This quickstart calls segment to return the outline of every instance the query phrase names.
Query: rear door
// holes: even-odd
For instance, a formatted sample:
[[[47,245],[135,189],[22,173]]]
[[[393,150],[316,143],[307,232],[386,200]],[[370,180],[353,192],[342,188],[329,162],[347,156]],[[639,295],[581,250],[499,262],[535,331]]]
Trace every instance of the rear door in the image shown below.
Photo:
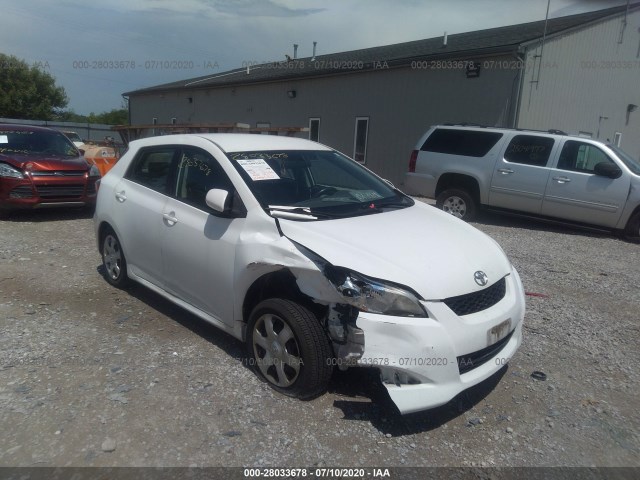
[[[540,213],[544,194],[550,172],[549,165],[556,147],[556,140],[550,136],[525,133],[514,135],[508,143],[494,166],[489,193],[488,205],[531,213]]]
[[[614,179],[594,174],[594,168],[596,164],[603,162],[615,164],[605,151],[594,144],[578,140],[565,140],[557,161],[549,177],[542,207],[542,214],[569,220],[609,227],[615,227],[620,217],[629,193],[630,179],[627,174]]]
[[[158,240],[162,223],[162,214],[168,198],[167,193],[170,180],[171,165],[180,147],[172,146],[143,147],[130,166],[123,179],[119,181],[114,190],[115,202],[113,213],[119,236],[125,252],[130,271],[134,274],[159,286],[163,286],[162,256],[161,245]]]

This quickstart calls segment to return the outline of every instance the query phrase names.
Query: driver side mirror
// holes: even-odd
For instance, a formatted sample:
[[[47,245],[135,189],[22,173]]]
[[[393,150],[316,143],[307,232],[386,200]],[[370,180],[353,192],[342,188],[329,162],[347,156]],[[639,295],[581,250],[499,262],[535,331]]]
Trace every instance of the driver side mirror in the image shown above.
[[[616,165],[610,162],[601,162],[597,163],[594,167],[594,173],[599,176],[607,177],[613,179],[619,178],[622,174],[622,170]]]

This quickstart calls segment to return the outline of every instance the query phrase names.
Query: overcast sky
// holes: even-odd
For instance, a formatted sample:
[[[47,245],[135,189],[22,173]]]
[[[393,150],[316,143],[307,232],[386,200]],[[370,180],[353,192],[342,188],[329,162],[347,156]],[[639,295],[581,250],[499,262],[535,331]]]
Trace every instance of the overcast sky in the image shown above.
[[[40,66],[56,78],[57,83],[65,88],[69,98],[69,107],[80,114],[97,113],[123,106],[121,93],[140,88],[224,71],[244,66],[248,62],[284,60],[286,54],[293,56],[293,43],[299,44],[298,57],[310,56],[316,40],[318,55],[434,37],[444,33],[453,34],[545,19],[547,0],[154,0],[0,0],[0,51]],[[626,0],[550,0],[550,18],[625,4]]]

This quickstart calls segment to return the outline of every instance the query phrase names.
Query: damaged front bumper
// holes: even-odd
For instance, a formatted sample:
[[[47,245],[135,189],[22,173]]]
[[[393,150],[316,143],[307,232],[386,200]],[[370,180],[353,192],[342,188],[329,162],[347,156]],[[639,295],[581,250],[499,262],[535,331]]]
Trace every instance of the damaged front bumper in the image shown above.
[[[357,362],[358,366],[374,367],[380,370],[382,382],[387,389],[391,398],[402,414],[433,408],[445,404],[461,392],[487,379],[501,369],[517,351],[522,339],[522,324],[525,309],[524,292],[517,271],[513,269],[506,279],[506,294],[502,300],[488,309],[470,315],[458,316],[442,302],[426,301],[422,302],[430,318],[397,317],[360,312],[356,325],[364,334],[364,352]]]

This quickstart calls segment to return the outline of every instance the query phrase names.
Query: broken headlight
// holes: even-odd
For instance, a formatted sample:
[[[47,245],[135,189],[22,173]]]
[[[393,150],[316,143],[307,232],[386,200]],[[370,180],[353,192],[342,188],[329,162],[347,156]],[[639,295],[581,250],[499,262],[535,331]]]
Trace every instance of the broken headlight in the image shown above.
[[[372,279],[358,273],[339,268],[333,268],[329,278],[344,298],[346,303],[355,307],[362,311],[380,314],[407,317],[428,317],[427,313],[421,305],[416,295],[407,289],[378,280]]]

